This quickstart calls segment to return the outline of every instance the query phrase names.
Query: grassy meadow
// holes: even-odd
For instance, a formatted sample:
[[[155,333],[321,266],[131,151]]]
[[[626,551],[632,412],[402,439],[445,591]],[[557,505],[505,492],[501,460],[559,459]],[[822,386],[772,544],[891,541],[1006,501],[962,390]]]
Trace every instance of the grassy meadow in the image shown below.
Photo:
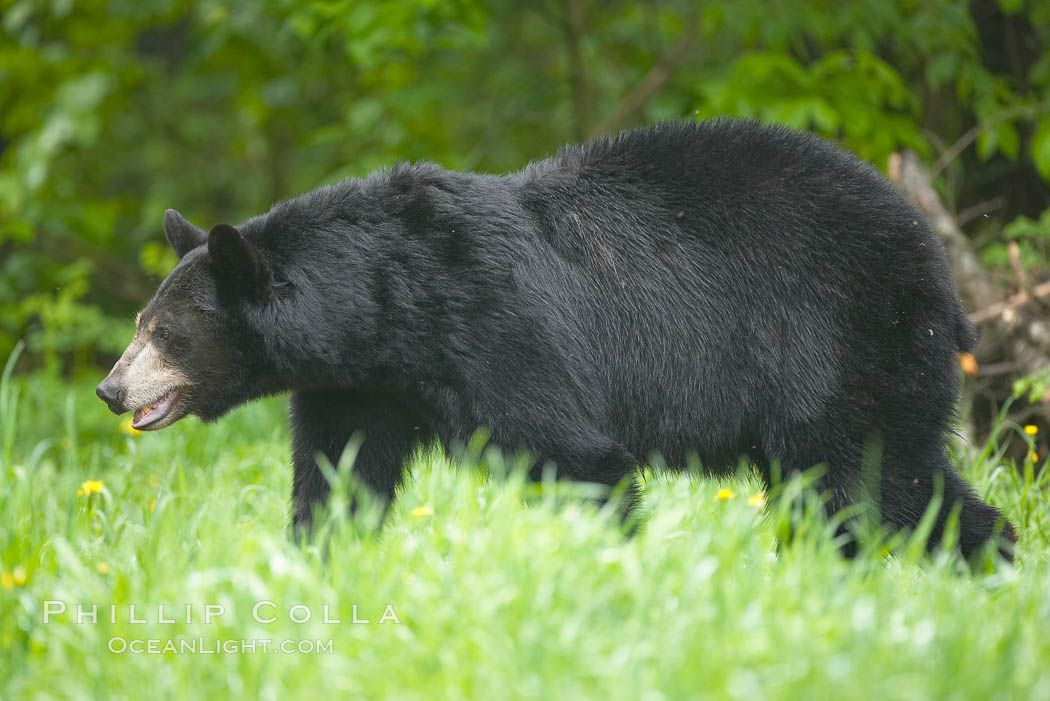
[[[888,557],[875,543],[853,562],[839,558],[824,520],[794,512],[784,501],[765,505],[757,481],[745,471],[732,481],[645,474],[645,527],[634,539],[623,538],[612,514],[556,485],[528,485],[514,475],[497,479],[436,454],[422,455],[381,532],[371,529],[372,510],[347,520],[337,502],[314,543],[296,547],[286,531],[291,469],[283,398],[248,405],[213,426],[189,419],[156,434],[133,435],[93,397],[93,377],[68,385],[43,374],[5,380],[0,398],[0,646],[0,698],[300,698],[423,699],[875,699],[1050,699],[1050,498],[1038,467],[1003,464],[997,450],[1008,441],[1031,440],[1019,426],[1003,426],[995,445],[959,447],[958,461],[969,478],[1018,525],[1021,540],[1016,566],[983,567],[975,574],[944,551],[924,558],[919,541],[899,542]],[[793,519],[798,537],[778,550],[774,534]]]

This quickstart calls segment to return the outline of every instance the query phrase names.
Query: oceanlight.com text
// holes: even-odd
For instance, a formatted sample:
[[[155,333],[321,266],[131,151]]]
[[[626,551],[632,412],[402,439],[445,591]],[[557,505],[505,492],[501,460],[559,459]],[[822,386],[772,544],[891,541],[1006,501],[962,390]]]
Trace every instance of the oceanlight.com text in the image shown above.
[[[109,639],[107,646],[110,652],[116,654],[225,654],[229,655],[244,654],[333,654],[334,648],[332,640],[217,639],[193,638],[161,639],[128,639],[118,636]]]

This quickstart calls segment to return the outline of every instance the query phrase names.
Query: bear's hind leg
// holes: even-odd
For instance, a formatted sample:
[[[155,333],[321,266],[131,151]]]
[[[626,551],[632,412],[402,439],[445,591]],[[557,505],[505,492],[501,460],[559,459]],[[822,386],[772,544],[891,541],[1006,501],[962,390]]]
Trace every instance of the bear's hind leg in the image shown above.
[[[1013,527],[998,510],[981,499],[950,463],[943,448],[938,446],[917,457],[908,458],[900,450],[888,451],[883,466],[881,497],[882,517],[886,524],[895,528],[916,528],[933,498],[939,491],[942,495],[941,505],[927,545],[928,549],[935,547],[942,539],[944,527],[953,508],[959,506],[959,548],[964,557],[969,558],[993,538],[998,539],[998,550],[1006,560],[1013,561],[1012,544],[1018,540]]]

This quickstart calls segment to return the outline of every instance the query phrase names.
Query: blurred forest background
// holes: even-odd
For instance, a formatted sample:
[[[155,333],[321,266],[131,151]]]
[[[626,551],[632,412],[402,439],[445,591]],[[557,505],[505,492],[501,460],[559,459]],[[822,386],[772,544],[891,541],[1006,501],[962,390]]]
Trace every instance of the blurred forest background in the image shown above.
[[[0,361],[23,339],[26,346],[18,367],[64,374],[102,373],[131,337],[131,319],[175,262],[160,227],[163,210],[173,206],[202,226],[242,220],[307,189],[391,165],[396,160],[431,160],[453,169],[510,172],[568,142],[658,120],[735,115],[780,122],[836,139],[900,182],[945,236],[968,308],[980,322],[982,340],[968,386],[972,431],[981,433],[1014,393],[1013,418],[1046,426],[1050,396],[1050,271],[1050,3],[1045,0],[735,0],[731,2],[580,0],[201,1],[157,0],[0,0]]]

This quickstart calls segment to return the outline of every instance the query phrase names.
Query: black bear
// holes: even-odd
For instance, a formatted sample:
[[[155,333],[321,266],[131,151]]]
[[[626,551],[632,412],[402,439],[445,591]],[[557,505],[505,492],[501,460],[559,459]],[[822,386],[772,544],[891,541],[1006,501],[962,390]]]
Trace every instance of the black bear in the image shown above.
[[[208,422],[254,397],[289,391],[294,450],[294,524],[304,527],[330,488],[315,462],[319,454],[336,463],[353,433],[365,434],[353,471],[382,500],[393,498],[409,456],[421,441],[464,442],[481,426],[501,448],[529,453],[537,475],[547,466],[570,479],[615,486],[656,453],[664,465],[681,466],[693,454],[709,472],[726,470],[747,456],[769,481],[775,464],[787,475],[823,463],[828,510],[834,513],[861,499],[878,504],[885,525],[914,528],[939,489],[944,497],[931,545],[953,507],[960,506],[960,550],[968,555],[993,538],[1016,541],[1013,528],[966,484],[948,461],[945,439],[959,390],[957,355],[974,345],[975,332],[961,305],[942,247],[916,210],[871,167],[814,135],[748,121],[661,124],[566,148],[507,176],[458,173],[427,163],[404,165],[308,192],[236,227],[220,224],[205,233],[170,209],[164,216],[164,231],[181,260],[137,319],[137,335],[97,392],[114,412],[134,411],[133,426],[144,431],[165,427],[192,412]],[[864,450],[875,442],[881,449],[878,487],[865,488]]]

